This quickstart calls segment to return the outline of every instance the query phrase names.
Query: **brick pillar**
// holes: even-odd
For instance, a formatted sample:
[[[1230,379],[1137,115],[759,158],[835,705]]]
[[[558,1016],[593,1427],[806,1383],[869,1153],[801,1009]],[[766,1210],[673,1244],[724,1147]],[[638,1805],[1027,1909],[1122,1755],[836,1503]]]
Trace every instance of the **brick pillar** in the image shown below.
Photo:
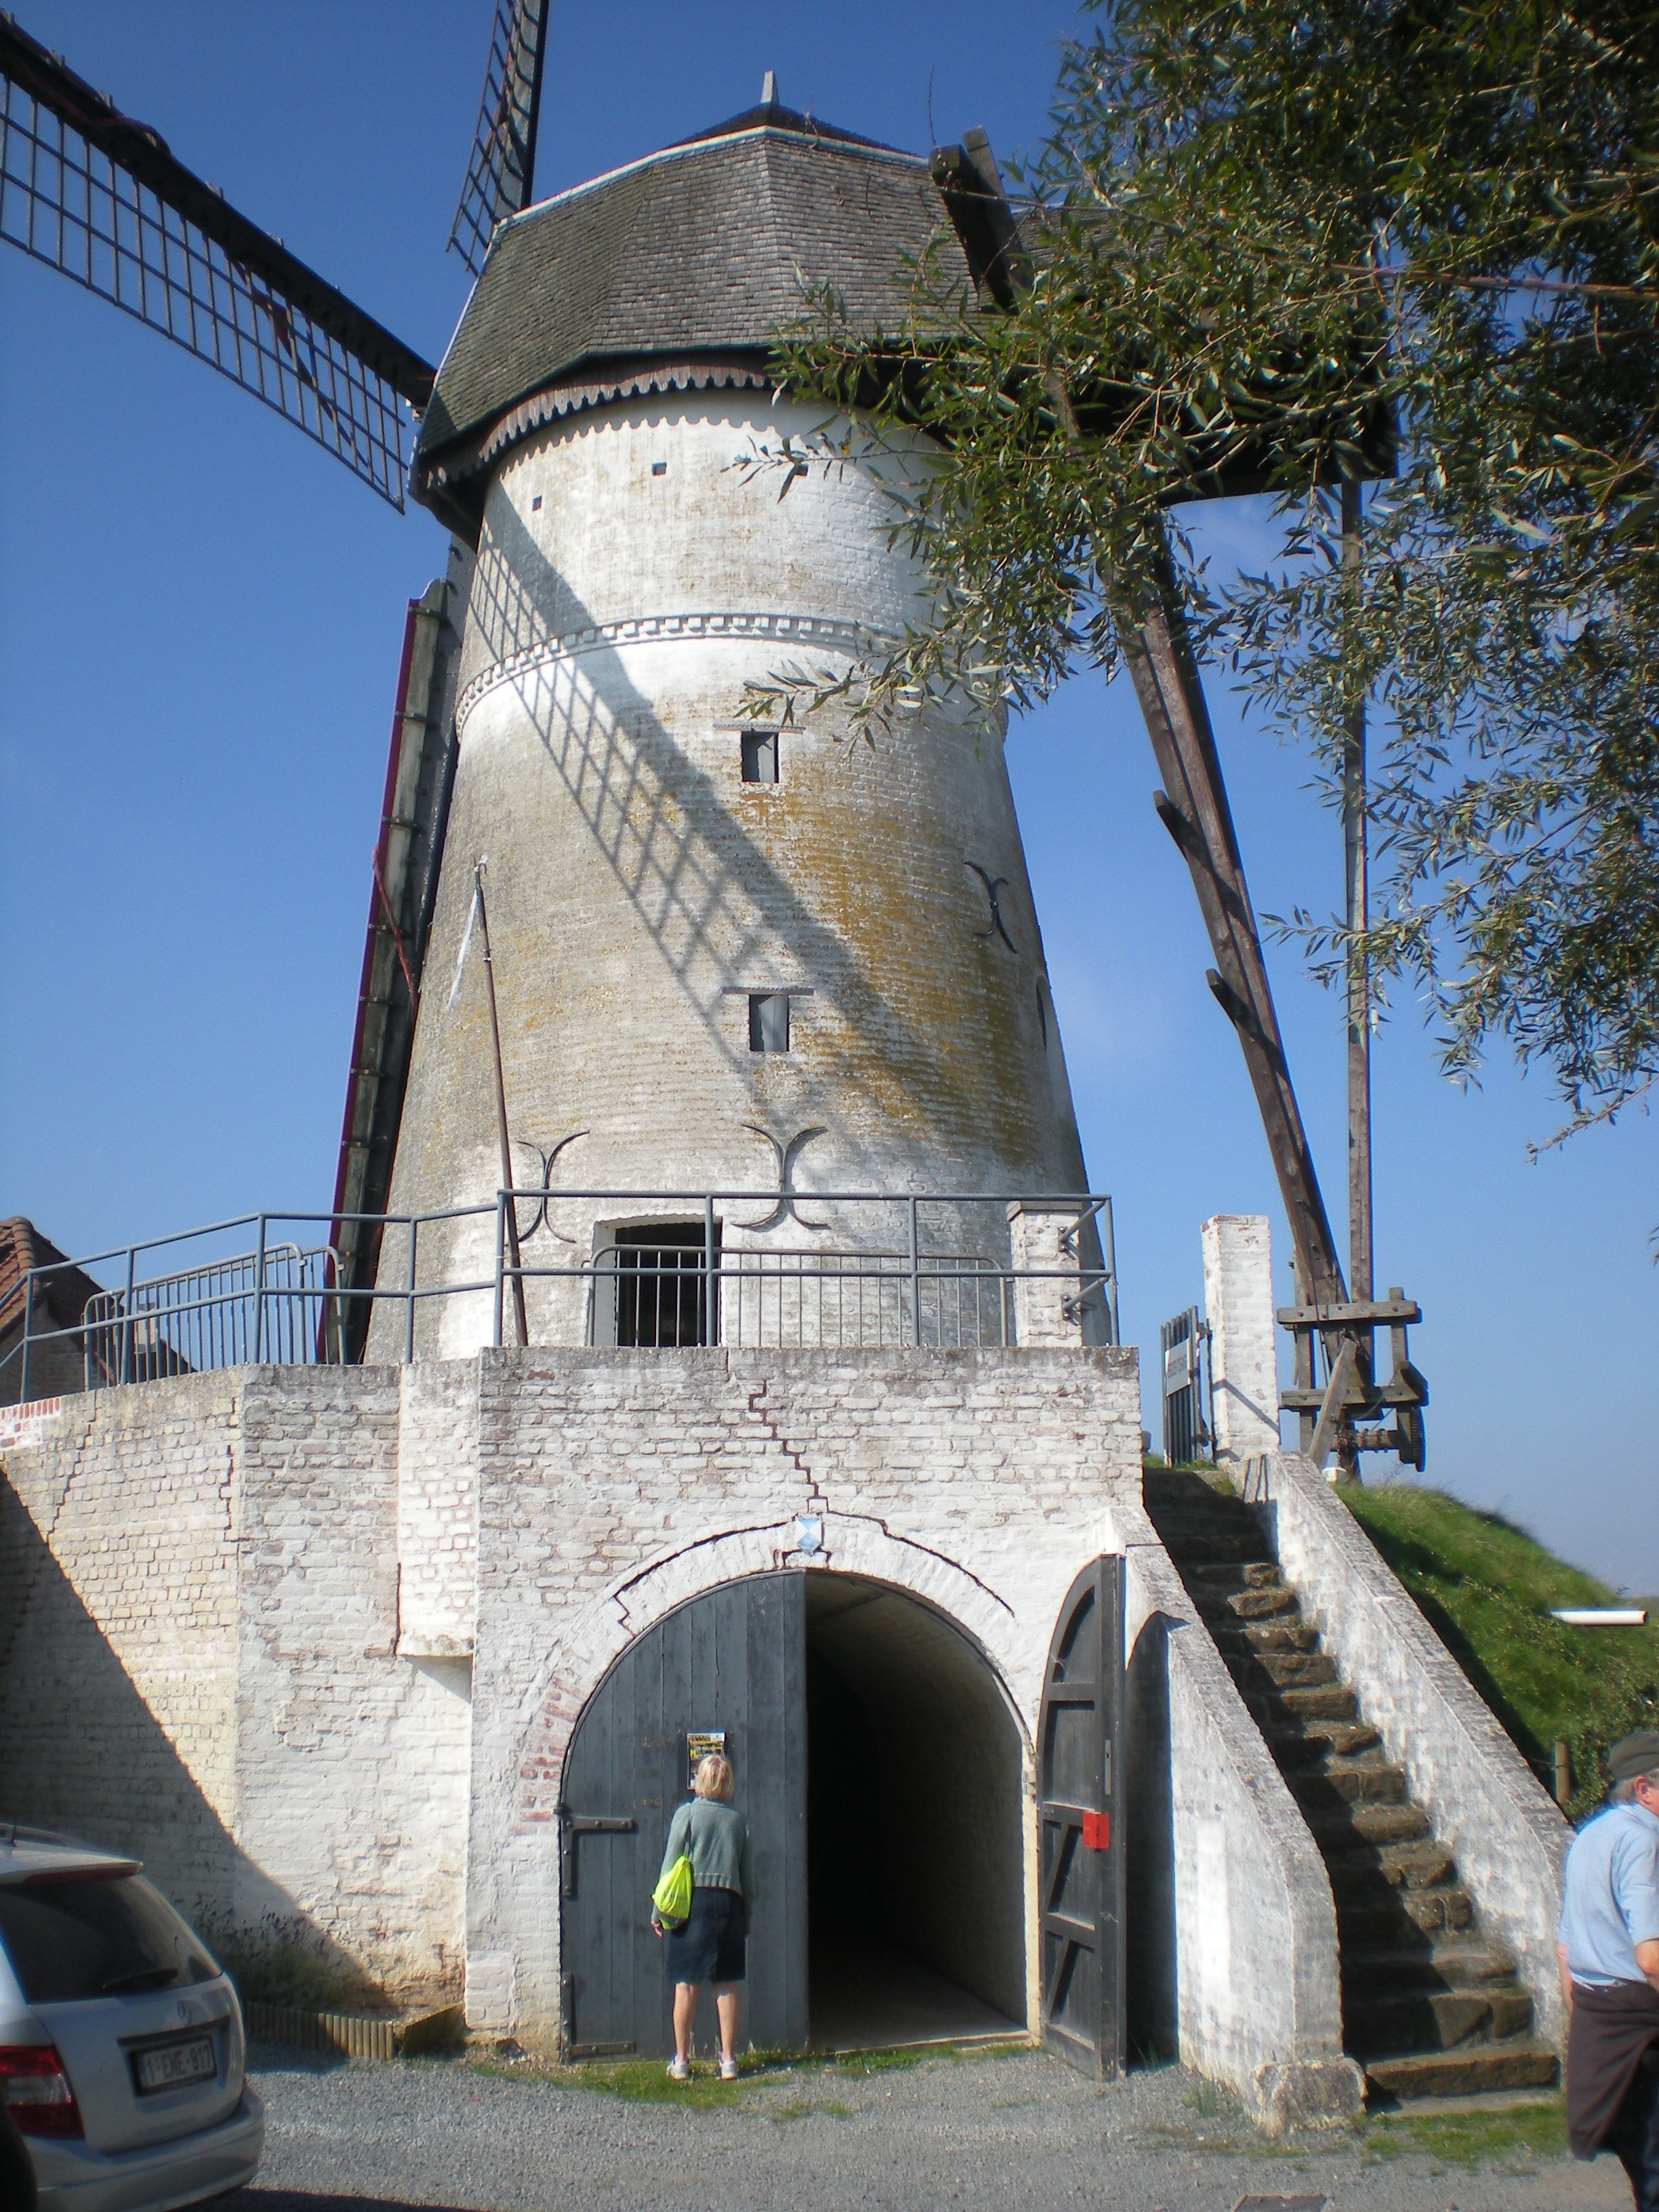
[[[1008,1207],[1012,1267],[1018,1278],[1027,1270],[1035,1270],[1042,1279],[1017,1279],[1012,1286],[1016,1341],[1022,1346],[1082,1346],[1081,1291],[1076,1206],[1046,1207],[1016,1202]],[[1069,1234],[1072,1249],[1065,1250],[1060,1239]]]
[[[1280,1449],[1275,1330],[1269,1220],[1259,1216],[1216,1216],[1202,1224],[1201,1231],[1206,1308],[1212,1331],[1215,1447],[1218,1462],[1236,1462]]]

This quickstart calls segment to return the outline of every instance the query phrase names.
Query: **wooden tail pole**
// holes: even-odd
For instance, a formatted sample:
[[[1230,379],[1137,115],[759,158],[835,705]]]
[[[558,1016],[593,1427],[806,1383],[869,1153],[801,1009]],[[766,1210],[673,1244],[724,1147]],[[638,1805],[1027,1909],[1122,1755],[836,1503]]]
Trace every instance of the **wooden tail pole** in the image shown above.
[[[487,983],[494,1054],[501,1188],[511,1194],[514,1185],[495,985],[483,879],[483,862],[475,865],[475,886]],[[516,1201],[509,1195],[504,1210],[511,1271],[514,1316],[520,1346],[527,1346],[529,1340],[516,1215]]]
[[[1188,864],[1216,958],[1209,986],[1236,1028],[1257,1100],[1291,1229],[1305,1298],[1320,1305],[1346,1304],[1346,1284],[1287,1065],[1196,660],[1171,574],[1159,605],[1142,618],[1128,617],[1120,626],[1127,659],[1165,788],[1154,794],[1157,811]]]

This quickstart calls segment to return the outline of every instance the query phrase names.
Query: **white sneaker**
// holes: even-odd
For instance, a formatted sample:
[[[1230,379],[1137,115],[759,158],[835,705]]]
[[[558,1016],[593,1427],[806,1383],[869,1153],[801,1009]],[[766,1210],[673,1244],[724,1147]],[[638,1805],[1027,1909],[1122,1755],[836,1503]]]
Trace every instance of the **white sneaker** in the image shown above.
[[[738,2077],[739,2070],[738,2060],[734,2057],[728,2057],[722,2056],[720,2062],[720,2078],[723,2081],[736,2081]]]
[[[666,2069],[669,2078],[683,2083],[690,2079],[690,2069],[686,2061],[677,2055],[668,2062]]]

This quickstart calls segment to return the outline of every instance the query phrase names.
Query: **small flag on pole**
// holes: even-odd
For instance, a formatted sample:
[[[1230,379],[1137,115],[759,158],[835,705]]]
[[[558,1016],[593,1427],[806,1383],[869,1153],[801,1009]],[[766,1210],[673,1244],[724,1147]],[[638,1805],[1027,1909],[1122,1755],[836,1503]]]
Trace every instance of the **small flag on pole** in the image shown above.
[[[480,890],[475,877],[475,889],[459,949],[457,968],[446,1009],[447,1013],[453,1010],[460,985],[479,909]]]

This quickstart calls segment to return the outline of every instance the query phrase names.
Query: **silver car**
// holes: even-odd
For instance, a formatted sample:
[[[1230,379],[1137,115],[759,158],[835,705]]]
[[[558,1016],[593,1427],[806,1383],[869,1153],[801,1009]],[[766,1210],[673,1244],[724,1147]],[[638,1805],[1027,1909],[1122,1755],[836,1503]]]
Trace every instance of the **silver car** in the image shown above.
[[[32,2155],[42,2212],[163,2212],[215,2197],[252,2179],[264,2147],[264,2106],[245,2080],[244,2028],[235,1991],[205,1947],[141,1873],[138,1863],[40,1832],[0,1826],[0,2092]]]

